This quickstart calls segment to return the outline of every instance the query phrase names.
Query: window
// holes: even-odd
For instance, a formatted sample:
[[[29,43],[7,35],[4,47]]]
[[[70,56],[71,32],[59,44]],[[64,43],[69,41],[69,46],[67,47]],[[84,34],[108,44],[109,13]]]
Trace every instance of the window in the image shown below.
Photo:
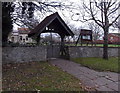
[[[86,39],[86,36],[83,36],[83,39]]]
[[[22,36],[20,36],[20,40],[22,41]]]
[[[28,41],[28,36],[26,36],[26,41]]]
[[[25,39],[23,39],[23,43],[25,43]]]
[[[90,40],[90,36],[88,36],[89,41]]]
[[[12,42],[14,42],[14,37],[12,37]]]
[[[112,40],[113,40],[113,37],[109,38]]]
[[[87,39],[90,40],[90,35],[85,35],[87,36],[83,36],[83,39]]]

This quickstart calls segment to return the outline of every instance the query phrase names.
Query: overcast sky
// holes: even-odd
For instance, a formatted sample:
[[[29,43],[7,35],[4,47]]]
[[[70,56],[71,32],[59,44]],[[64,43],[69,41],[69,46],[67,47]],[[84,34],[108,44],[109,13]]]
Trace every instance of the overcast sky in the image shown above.
[[[81,27],[82,27],[83,24],[79,21],[80,22],[73,21],[70,16],[70,11],[67,11],[70,9],[65,9],[62,11],[58,9],[53,11],[58,12],[62,19],[68,24],[74,25],[74,26],[78,28]],[[70,1],[71,2],[75,3],[72,5],[77,5],[75,4],[79,2],[80,4],[80,0],[58,0],[56,1],[61,1],[59,2],[64,1],[64,4],[69,5],[70,5]],[[51,14],[53,13],[47,13],[44,17],[40,18],[39,16],[41,15],[39,11],[37,12],[35,12],[35,16],[38,20],[42,21],[45,17],[50,15]],[[17,30],[18,27],[15,23],[14,26],[14,30]],[[57,0],[49,0],[49,2],[55,1]],[[74,13],[76,11],[76,14],[77,12],[79,10],[74,10]],[[43,1],[44,1],[45,0],[43,0]]]
[[[85,23],[78,21],[73,21],[71,18],[72,13],[73,15],[73,11],[75,15],[75,13],[79,13],[80,15],[80,11],[78,9],[74,9],[71,13],[70,9],[67,8],[63,10],[62,11],[58,9],[57,10],[53,10],[55,11],[59,13],[59,14],[62,18],[67,24],[74,25],[74,27],[80,28],[84,28],[89,29],[87,25],[87,23]],[[80,9],[82,9],[81,5],[83,5],[80,3],[84,0],[47,0],[49,1],[47,2],[56,1],[60,2],[63,1],[61,2],[67,5],[70,5],[71,3],[70,2],[74,3],[71,5],[74,5],[71,7],[76,8],[77,8],[79,4],[79,7],[81,7]],[[40,13],[38,12],[35,13],[36,19],[37,17],[39,21],[39,18],[41,22],[46,16],[47,16],[51,14],[52,13],[47,13],[44,17],[40,18],[39,17]],[[77,19],[81,17],[75,16],[74,15],[73,19]],[[18,26],[14,25],[14,30],[17,30]],[[118,32],[118,30],[115,30],[114,32]],[[110,32],[113,32],[113,31],[114,30],[110,30]],[[87,2],[89,0],[85,0],[87,4]]]

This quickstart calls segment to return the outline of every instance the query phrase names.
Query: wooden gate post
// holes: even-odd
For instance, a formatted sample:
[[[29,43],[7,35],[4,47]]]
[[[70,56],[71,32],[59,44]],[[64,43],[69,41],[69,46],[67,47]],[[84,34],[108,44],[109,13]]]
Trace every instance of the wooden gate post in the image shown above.
[[[37,40],[37,45],[39,45],[40,41],[40,33],[37,37],[36,42]]]
[[[60,53],[61,51],[61,56],[65,55],[64,54],[64,36],[65,38],[64,34],[63,37],[61,34],[61,48]]]

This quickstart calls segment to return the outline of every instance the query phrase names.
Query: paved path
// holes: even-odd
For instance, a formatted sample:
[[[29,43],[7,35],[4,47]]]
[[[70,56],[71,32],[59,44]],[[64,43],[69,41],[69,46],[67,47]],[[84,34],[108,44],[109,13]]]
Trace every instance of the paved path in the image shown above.
[[[64,70],[62,71],[65,71],[70,74],[81,80],[81,83],[86,86],[97,90],[98,91],[118,91],[118,82],[119,80],[120,82],[120,78],[118,81],[118,74],[117,73],[109,72],[100,72],[90,69],[86,67],[81,66],[81,65],[71,61],[60,59],[52,59],[51,58],[50,63],[62,69]]]

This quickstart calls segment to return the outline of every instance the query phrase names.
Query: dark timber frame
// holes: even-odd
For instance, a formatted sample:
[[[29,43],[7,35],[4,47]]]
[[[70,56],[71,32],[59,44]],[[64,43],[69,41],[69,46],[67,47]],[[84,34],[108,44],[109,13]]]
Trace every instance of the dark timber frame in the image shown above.
[[[57,12],[53,14],[52,14],[49,16],[48,16],[39,24],[27,35],[30,37],[37,37],[37,42],[39,42],[40,38],[40,34],[43,33],[49,32],[58,33],[60,35],[61,39],[61,55],[65,54],[63,53],[64,51],[64,37],[67,36],[72,36],[73,38],[74,34],[73,33],[62,19]]]
[[[80,32],[79,36],[77,40],[76,45],[77,45],[80,39],[81,43],[81,47],[83,43],[87,43],[88,46],[88,43],[92,43],[93,42],[92,37],[92,30],[85,29],[81,29]],[[83,38],[85,37],[90,37],[88,38]]]

